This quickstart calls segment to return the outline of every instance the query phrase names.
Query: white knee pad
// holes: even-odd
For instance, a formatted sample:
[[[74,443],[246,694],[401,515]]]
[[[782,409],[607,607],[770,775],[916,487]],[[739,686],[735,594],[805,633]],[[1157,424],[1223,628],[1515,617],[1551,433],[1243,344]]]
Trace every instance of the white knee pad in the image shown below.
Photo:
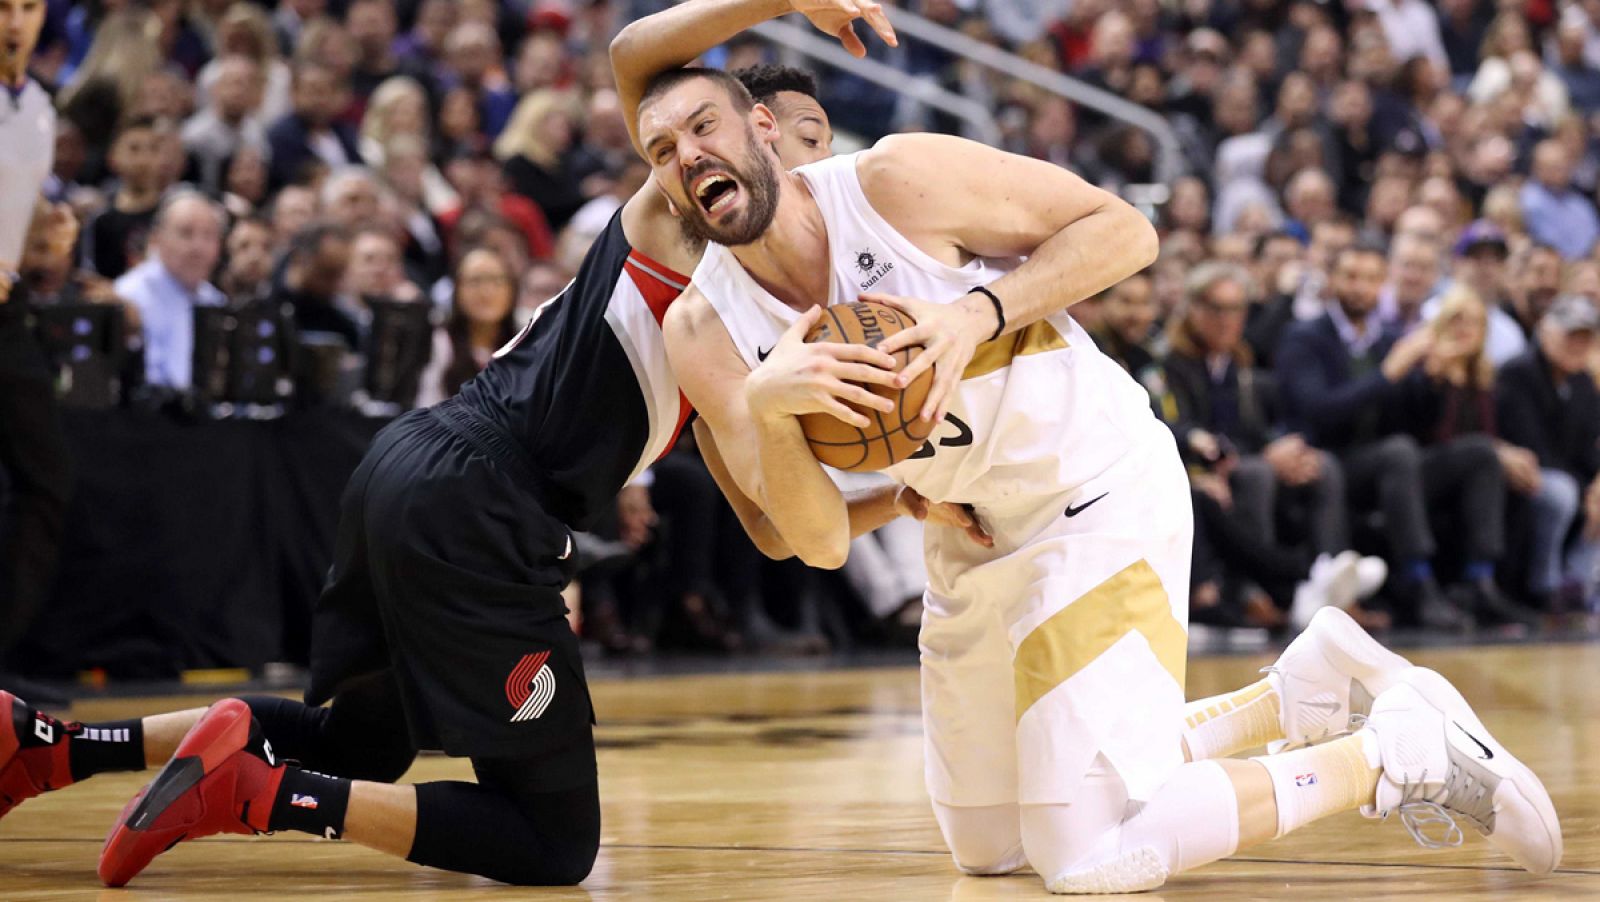
[[[934,802],[933,807],[938,824],[959,870],[969,875],[982,876],[1002,875],[1014,872],[1027,864],[1022,845],[1019,805],[1014,804],[979,807],[956,807]]]
[[[1072,804],[1023,807],[1022,830],[1029,861],[1053,893],[1128,893],[1156,889],[1173,874],[1231,855],[1237,849],[1238,831],[1237,801],[1227,773],[1214,762],[1202,762],[1181,766],[1153,797],[1128,817],[1129,803],[1119,778],[1087,781]]]

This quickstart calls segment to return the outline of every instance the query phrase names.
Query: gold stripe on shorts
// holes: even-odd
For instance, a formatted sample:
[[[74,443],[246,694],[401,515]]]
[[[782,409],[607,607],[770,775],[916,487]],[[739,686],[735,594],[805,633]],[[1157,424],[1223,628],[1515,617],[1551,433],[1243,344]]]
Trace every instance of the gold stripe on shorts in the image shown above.
[[[1172,613],[1168,597],[1154,569],[1142,559],[1104,581],[1035,628],[1020,644],[1014,658],[1016,714],[1019,720],[1034,703],[1097,658],[1130,632],[1136,630],[1145,637],[1156,657],[1182,690],[1185,680],[1187,633]]]
[[[1013,333],[994,340],[980,343],[963,373],[962,379],[974,379],[989,374],[1010,365],[1015,357],[1068,348],[1068,342],[1050,322],[1041,320]]]

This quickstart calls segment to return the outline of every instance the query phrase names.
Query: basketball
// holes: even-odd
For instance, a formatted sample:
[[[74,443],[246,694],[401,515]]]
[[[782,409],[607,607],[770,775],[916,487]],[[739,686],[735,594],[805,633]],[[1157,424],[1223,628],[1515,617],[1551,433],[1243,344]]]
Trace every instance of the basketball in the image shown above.
[[[924,444],[934,424],[921,422],[917,417],[932,385],[933,372],[929,369],[903,390],[881,385],[867,385],[868,390],[897,402],[894,411],[883,412],[844,402],[873,421],[865,430],[823,413],[806,414],[798,418],[813,453],[820,462],[840,470],[867,472],[882,470],[909,457]],[[874,347],[886,338],[914,324],[910,317],[892,308],[871,302],[830,306],[805,338],[807,342],[838,342],[863,344]],[[907,348],[896,353],[899,367],[904,368],[920,353],[920,348]]]

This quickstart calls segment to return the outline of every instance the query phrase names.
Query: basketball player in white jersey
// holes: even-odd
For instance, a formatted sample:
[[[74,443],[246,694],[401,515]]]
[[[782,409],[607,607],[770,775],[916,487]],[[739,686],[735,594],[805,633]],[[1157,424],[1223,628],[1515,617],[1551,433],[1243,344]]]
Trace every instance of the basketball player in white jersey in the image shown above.
[[[929,582],[921,641],[927,781],[939,824],[961,870],[975,874],[1007,873],[1029,863],[1055,892],[1132,892],[1342,809],[1397,813],[1422,843],[1459,842],[1460,830],[1430,838],[1421,827],[1461,816],[1528,870],[1545,873],[1560,861],[1561,839],[1553,808],[1539,780],[1496,742],[1444,678],[1386,652],[1334,608],[1319,617],[1262,681],[1231,696],[1183,706],[1186,604],[1191,531],[1186,483],[1171,437],[1151,415],[1144,392],[1097,350],[1064,309],[1147,265],[1157,252],[1154,230],[1128,205],[1057,167],[949,137],[896,135],[863,152],[780,172],[769,145],[777,133],[772,115],[722,72],[688,69],[656,78],[640,103],[639,135],[656,181],[689,232],[713,242],[663,326],[670,362],[722,451],[724,491],[760,508],[763,545],[829,568],[842,564],[850,534],[842,496],[810,451],[795,417],[821,411],[862,427],[867,419],[841,403],[888,409],[859,383],[901,385],[931,364],[936,384],[922,415],[939,422],[926,448],[886,472],[932,501],[971,504],[994,541],[987,548],[939,525],[927,530]],[[823,306],[871,297],[910,313],[919,324],[874,348],[802,341]],[[1365,715],[1361,730],[1323,743],[1246,761],[1221,757],[1269,742],[1300,744],[1346,731],[1351,713]],[[920,359],[896,374],[890,352],[919,343]]]

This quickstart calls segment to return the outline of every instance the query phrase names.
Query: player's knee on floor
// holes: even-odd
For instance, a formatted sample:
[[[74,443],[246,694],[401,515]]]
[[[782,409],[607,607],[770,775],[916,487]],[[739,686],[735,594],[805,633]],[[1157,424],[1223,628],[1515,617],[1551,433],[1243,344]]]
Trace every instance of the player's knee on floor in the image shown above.
[[[1088,778],[1071,804],[1022,806],[1021,829],[1028,860],[1054,893],[1126,893],[1156,889],[1172,875],[1233,854],[1238,844],[1238,805],[1228,774],[1213,761],[1182,765],[1147,802],[1130,804],[1123,783],[1113,774]]]
[[[418,864],[483,876],[508,884],[526,886],[566,886],[579,884],[591,871],[599,850],[600,816],[597,784],[559,792],[513,793],[504,786],[437,781],[417,786],[418,817],[416,834],[408,860]]]
[[[1010,874],[1027,863],[1023,850],[1018,806],[1014,804],[982,807],[956,807],[933,802],[935,816],[958,869],[969,875],[982,876]]]

